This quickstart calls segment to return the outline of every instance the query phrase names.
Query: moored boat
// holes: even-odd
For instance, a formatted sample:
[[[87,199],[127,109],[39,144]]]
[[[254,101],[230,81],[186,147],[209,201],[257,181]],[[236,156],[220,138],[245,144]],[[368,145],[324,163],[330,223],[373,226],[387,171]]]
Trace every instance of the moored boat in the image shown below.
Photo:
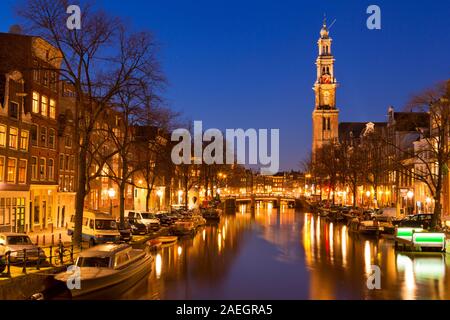
[[[208,209],[203,210],[202,214],[205,219],[208,220],[220,220],[222,211],[218,209],[214,209],[210,208]]]
[[[196,227],[193,221],[189,219],[190,220],[183,220],[175,222],[171,227],[171,232],[176,235],[189,235],[194,233],[195,231],[195,227]]]
[[[159,250],[162,246],[162,242],[161,241],[156,239],[152,239],[152,240],[147,241],[146,245],[147,245],[150,251],[155,251]]]
[[[356,232],[363,235],[373,236],[377,236],[384,231],[384,227],[380,225],[379,225],[378,221],[374,220],[361,220],[357,218],[353,218],[349,223],[349,231],[354,232]]]
[[[103,299],[107,296],[113,294],[119,294],[135,284],[146,275],[151,272],[151,268],[153,259],[150,253],[146,250],[138,249],[133,249],[129,244],[103,244],[91,248],[80,253],[75,264],[80,273],[76,274],[69,272],[63,272],[56,275],[54,279],[65,284],[71,282],[75,277],[79,277],[79,286],[76,286],[70,291],[72,298],[87,299],[98,297]]]
[[[177,236],[161,236],[157,238],[154,240],[160,241],[162,247],[166,247],[175,244],[177,242],[178,238]]]

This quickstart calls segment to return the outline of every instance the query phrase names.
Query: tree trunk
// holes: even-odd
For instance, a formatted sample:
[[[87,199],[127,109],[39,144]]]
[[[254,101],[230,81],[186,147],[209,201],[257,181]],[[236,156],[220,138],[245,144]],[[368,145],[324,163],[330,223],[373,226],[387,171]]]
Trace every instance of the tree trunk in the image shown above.
[[[123,225],[124,225],[124,220],[125,214],[124,216],[125,208],[125,195],[126,183],[121,183],[119,186],[119,206],[120,224]]]
[[[431,224],[431,229],[434,230],[438,229],[439,226],[440,228],[441,212],[441,194],[440,196],[441,191],[439,190],[438,189],[434,198],[435,202],[435,205],[432,219]]]
[[[332,204],[335,205],[335,186],[333,183],[332,194]]]
[[[81,245],[82,239],[82,223],[83,219],[84,203],[86,195],[86,188],[87,180],[86,173],[87,175],[86,168],[87,167],[86,158],[87,154],[85,145],[82,145],[80,149],[79,159],[78,164],[78,189],[76,193],[75,216],[74,230],[73,237],[73,242],[75,246]]]
[[[184,183],[184,190],[185,188],[184,197],[184,203],[185,201],[184,205],[185,205],[187,209],[188,207],[188,180],[186,176]]]
[[[146,211],[149,212],[150,208],[149,210],[150,204],[150,197],[151,193],[149,185],[146,190]]]

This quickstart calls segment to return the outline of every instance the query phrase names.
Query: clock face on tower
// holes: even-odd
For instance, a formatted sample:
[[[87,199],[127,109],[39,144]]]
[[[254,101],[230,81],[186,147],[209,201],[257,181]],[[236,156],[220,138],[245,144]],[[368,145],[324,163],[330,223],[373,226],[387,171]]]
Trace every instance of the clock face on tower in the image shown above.
[[[321,80],[320,82],[324,84],[327,84],[331,83],[331,78],[329,74],[325,74],[321,76]]]

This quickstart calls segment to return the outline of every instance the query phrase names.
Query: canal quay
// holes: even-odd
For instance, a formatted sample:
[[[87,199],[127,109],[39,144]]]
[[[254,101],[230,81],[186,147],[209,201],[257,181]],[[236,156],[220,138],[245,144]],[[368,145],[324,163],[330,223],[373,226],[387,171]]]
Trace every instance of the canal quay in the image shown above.
[[[150,275],[124,294],[117,296],[118,299],[395,299],[450,299],[449,282],[450,267],[445,253],[403,253],[395,251],[393,240],[384,238],[366,238],[349,233],[346,225],[333,223],[310,213],[297,211],[283,206],[278,210],[268,205],[257,206],[253,213],[243,204],[235,215],[224,215],[219,224],[210,224],[199,229],[194,237],[180,240],[174,245],[162,249],[154,254],[154,263]],[[381,289],[368,290],[367,279],[372,273],[371,265],[378,265],[381,270]]]

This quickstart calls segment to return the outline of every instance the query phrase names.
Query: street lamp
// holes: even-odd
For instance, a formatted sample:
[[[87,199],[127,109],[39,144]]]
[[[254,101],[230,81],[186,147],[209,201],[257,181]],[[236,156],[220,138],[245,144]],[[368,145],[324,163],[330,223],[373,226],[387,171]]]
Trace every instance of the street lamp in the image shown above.
[[[112,199],[115,197],[116,193],[115,189],[114,188],[110,188],[108,191],[108,195],[110,199],[110,213],[112,216],[112,212],[113,206]]]
[[[409,201],[411,201],[414,196],[414,192],[411,190],[410,189],[407,193],[408,203],[407,203],[409,206]],[[414,205],[413,206],[414,208]],[[409,210],[409,207],[408,208]]]
[[[162,204],[162,198],[163,194],[164,194],[162,189],[158,189],[160,190],[157,190],[156,194],[157,194],[159,201],[159,210],[161,210]]]
[[[178,193],[178,204],[181,204],[182,200],[181,202],[181,198],[183,195],[183,190],[179,190]]]
[[[367,205],[369,209],[370,206],[370,201],[371,191],[369,190],[367,190],[365,194],[367,198]]]

